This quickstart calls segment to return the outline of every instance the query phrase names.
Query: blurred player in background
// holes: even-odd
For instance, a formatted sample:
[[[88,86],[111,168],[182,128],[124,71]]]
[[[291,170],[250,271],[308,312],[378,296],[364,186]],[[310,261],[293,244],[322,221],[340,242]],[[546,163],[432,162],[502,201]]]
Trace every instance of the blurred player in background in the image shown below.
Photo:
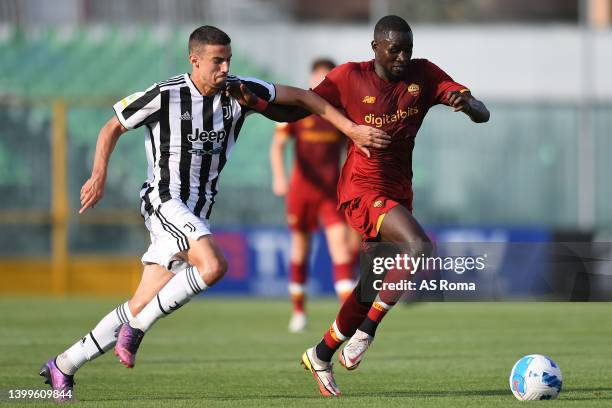
[[[483,103],[474,98],[466,87],[456,82],[440,68],[425,59],[412,59],[413,39],[411,27],[399,16],[385,16],[376,23],[372,45],[375,56],[374,60],[366,62],[350,62],[336,67],[314,91],[333,105],[344,111],[348,118],[359,124],[370,124],[385,131],[392,137],[390,146],[383,150],[371,148],[369,158],[351,142],[338,187],[339,203],[351,226],[363,235],[367,242],[389,243],[405,249],[404,253],[413,258],[431,255],[431,242],[418,222],[412,215],[412,154],[416,135],[429,108],[437,104],[444,104],[453,108],[455,112],[464,112],[473,122],[487,122],[490,114]],[[379,291],[373,302],[364,299],[359,283],[342,306],[333,324],[325,333],[319,344],[306,350],[302,357],[302,363],[314,375],[323,396],[341,395],[333,376],[331,361],[333,355],[345,340],[350,339],[339,356],[340,363],[349,370],[357,368],[374,338],[377,326],[402,294],[395,291]],[[399,275],[391,269],[385,278],[410,278],[411,270]]]
[[[148,163],[147,179],[140,193],[142,199],[141,212],[150,235],[151,244],[142,258],[144,269],[141,281],[132,298],[107,314],[95,327],[62,353],[50,359],[42,366],[40,374],[52,388],[60,393],[58,403],[73,399],[73,376],[80,367],[115,346],[115,353],[126,367],[134,367],[137,350],[145,334],[157,320],[172,313],[194,297],[219,281],[227,271],[227,263],[209,230],[209,219],[214,204],[219,174],[227,161],[246,117],[253,112],[259,112],[274,120],[281,121],[294,120],[284,107],[267,103],[273,101],[300,106],[300,113],[306,108],[332,122],[346,134],[367,145],[384,144],[388,136],[381,131],[365,126],[357,126],[314,93],[296,88],[275,85],[253,78],[240,78],[229,75],[231,48],[229,35],[214,27],[204,26],[195,30],[189,37],[189,59],[192,71],[155,84],[146,90],[126,97],[114,105],[115,114],[102,128],[98,136],[92,174],[81,189],[81,214],[91,208],[102,198],[110,156],[120,136],[128,130],[145,126],[145,147]],[[247,103],[239,97],[247,87],[255,95]]]
[[[330,255],[333,265],[334,289],[342,303],[354,288],[353,268],[359,245],[359,237],[347,225],[342,214],[337,210],[337,196],[336,192],[340,169],[341,156],[346,145],[346,137],[326,121],[314,114],[295,122],[278,124],[270,149],[270,158],[273,180],[272,187],[275,194],[279,196],[286,196],[287,220],[291,233],[291,252],[289,274],[289,292],[293,305],[293,311],[289,324],[289,331],[296,333],[304,330],[307,323],[305,308],[305,288],[307,280],[308,261],[311,234],[319,228],[319,222],[323,225]],[[311,68],[310,87],[315,88],[336,65],[330,60],[321,58],[314,61]],[[290,183],[288,181],[284,161],[285,148],[290,138],[295,140],[294,147],[295,155]]]

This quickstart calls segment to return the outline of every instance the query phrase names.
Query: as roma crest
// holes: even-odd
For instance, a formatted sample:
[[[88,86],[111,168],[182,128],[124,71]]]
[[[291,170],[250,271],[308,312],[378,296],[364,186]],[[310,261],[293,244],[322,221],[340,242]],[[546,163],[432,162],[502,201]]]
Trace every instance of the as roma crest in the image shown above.
[[[414,96],[417,96],[420,92],[420,87],[418,84],[412,83],[413,84],[408,85],[407,89],[410,94]]]

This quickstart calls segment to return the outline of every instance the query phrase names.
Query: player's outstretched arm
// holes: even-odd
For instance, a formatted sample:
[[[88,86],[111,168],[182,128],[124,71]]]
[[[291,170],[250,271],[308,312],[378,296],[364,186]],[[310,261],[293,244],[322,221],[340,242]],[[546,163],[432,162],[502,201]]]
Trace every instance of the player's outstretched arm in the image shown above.
[[[482,101],[480,101],[473,97],[470,92],[464,92],[452,91],[454,92],[449,92],[448,97],[449,104],[455,112],[464,112],[474,123],[480,123],[487,122],[490,117],[490,113]]]
[[[311,115],[310,111],[299,106],[291,105],[282,105],[271,103],[267,103],[261,99],[261,102],[266,106],[263,108],[255,106],[257,101],[260,100],[245,84],[238,80],[234,80],[226,82],[226,91],[242,105],[258,111],[268,119],[278,122],[294,122]]]
[[[288,191],[288,184],[284,162],[284,153],[288,138],[288,134],[285,130],[277,128],[274,135],[270,148],[270,162],[273,180],[272,181],[272,189],[274,194],[281,197],[286,195]]]
[[[120,136],[127,131],[121,124],[115,115],[100,129],[96,145],[93,168],[91,177],[85,182],[81,189],[80,194],[81,207],[78,214],[84,213],[88,208],[92,208],[103,196],[108,164],[111,154]]]
[[[294,122],[304,118],[312,114],[311,112],[299,106],[285,105],[281,105],[272,103],[267,106],[265,110],[260,113],[270,120],[278,122]]]
[[[391,137],[381,130],[368,126],[356,124],[347,118],[328,102],[317,94],[311,91],[284,85],[275,85],[276,89],[276,96],[275,103],[286,105],[297,105],[307,109],[314,114],[318,115],[332,124],[351,139],[369,158],[369,148],[384,149],[390,144]]]
[[[391,137],[381,130],[363,125],[357,125],[343,115],[329,103],[314,92],[283,85],[275,85],[276,93],[275,104],[288,105],[293,105],[304,108],[313,113],[320,116],[332,124],[348,137],[352,139],[355,144],[366,156],[370,157],[369,148],[385,149],[390,143]],[[227,84],[227,91],[241,104],[249,107],[265,115],[271,107],[267,102],[259,98],[242,83],[231,82]]]

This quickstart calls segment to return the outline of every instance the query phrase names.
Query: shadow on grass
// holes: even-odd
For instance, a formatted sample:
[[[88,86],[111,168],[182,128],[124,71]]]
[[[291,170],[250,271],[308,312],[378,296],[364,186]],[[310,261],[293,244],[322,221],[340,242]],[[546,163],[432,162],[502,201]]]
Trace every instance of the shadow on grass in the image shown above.
[[[437,391],[386,391],[380,390],[376,392],[359,392],[343,395],[341,399],[366,398],[427,398],[438,397],[442,398],[449,397],[474,397],[507,396],[511,399],[511,394],[509,390],[503,389],[493,389],[491,390]],[[244,401],[251,400],[255,401],[276,400],[321,400],[325,398],[320,395],[313,394],[311,395],[264,395],[258,394],[234,396],[217,396],[205,395],[173,396],[163,397],[158,394],[149,397],[145,396],[139,396],[137,400],[182,401],[201,400],[222,401]],[[561,398],[563,400],[612,400],[612,388],[601,388],[572,388],[565,390]],[[97,401],[122,401],[129,402],[129,399],[115,398],[105,398]],[[594,395],[574,395],[568,396],[567,393],[591,393]],[[608,396],[601,393],[610,393]]]
[[[489,396],[512,395],[509,389],[496,389],[494,390],[473,390],[451,391],[416,391],[362,392],[352,393],[346,397],[378,397],[382,396],[391,398],[420,397],[467,397],[476,396],[485,397]],[[561,399],[566,400],[612,400],[612,388],[602,387],[596,387],[592,388],[570,388],[562,390]],[[581,393],[578,395],[568,395],[568,393]],[[591,395],[582,395],[590,392]]]
[[[608,387],[593,387],[589,388],[564,388],[562,391],[561,398],[564,400],[612,400],[612,388]],[[578,395],[567,395],[570,393],[578,393]],[[591,393],[591,395],[583,395],[583,393]]]

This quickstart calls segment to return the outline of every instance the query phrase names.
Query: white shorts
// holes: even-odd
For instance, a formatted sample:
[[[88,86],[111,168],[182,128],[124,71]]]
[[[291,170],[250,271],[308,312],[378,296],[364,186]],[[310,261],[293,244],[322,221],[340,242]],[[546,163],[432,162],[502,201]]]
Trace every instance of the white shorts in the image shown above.
[[[189,249],[188,238],[196,240],[203,236],[210,235],[209,222],[205,219],[201,219],[191,212],[189,208],[180,200],[173,199],[159,205],[150,216],[145,211],[145,224],[150,233],[151,244],[141,259],[143,264],[158,264],[165,267],[171,271],[176,271],[186,266],[184,260],[180,258],[178,254]]]

